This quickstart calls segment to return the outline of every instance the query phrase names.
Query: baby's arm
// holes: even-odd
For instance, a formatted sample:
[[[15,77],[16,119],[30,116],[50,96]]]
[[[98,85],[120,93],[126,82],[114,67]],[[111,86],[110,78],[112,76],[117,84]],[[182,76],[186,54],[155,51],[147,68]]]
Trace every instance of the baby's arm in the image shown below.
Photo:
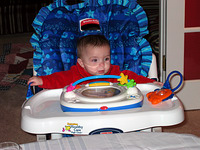
[[[127,74],[130,79],[134,79],[136,82],[137,83],[153,83],[154,84],[162,87],[163,85],[163,83],[161,82],[156,81],[152,79],[150,79],[141,75],[137,75],[137,74],[133,72],[128,70],[123,70],[125,71],[122,71],[126,76]]]
[[[31,83],[31,86],[38,86],[38,85],[43,85],[43,80],[39,77],[38,76],[34,76],[29,79],[27,84],[30,84]],[[32,83],[31,82],[32,82]]]
[[[154,81],[153,84],[157,85],[162,87],[163,85],[163,83],[162,82]]]

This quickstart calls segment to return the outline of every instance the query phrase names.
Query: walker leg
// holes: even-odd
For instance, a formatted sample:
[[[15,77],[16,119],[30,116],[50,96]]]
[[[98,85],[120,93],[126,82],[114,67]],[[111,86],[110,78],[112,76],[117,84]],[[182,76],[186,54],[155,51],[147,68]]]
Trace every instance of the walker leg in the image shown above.
[[[153,129],[152,127],[152,132],[162,132],[162,127],[154,127]]]
[[[162,132],[162,127],[150,127],[152,128],[148,128],[140,130],[142,132]]]
[[[57,139],[62,138],[62,134],[57,134],[53,133],[55,134],[51,134],[51,139]]]
[[[43,135],[36,135],[37,139],[37,141],[46,141],[47,139],[45,134]]]

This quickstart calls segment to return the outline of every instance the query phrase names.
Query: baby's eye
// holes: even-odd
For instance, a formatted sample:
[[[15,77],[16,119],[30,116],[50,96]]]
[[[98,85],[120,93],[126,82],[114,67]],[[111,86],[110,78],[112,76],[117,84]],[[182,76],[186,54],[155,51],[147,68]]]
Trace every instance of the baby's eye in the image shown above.
[[[95,62],[99,61],[97,60],[99,59],[93,59],[90,61]]]
[[[109,61],[110,59],[111,58],[107,57],[103,60],[105,61]]]

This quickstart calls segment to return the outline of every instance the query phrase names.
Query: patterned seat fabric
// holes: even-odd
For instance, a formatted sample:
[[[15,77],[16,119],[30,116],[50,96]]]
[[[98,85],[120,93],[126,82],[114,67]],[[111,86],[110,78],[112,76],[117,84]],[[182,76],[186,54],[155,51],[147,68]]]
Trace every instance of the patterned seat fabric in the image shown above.
[[[69,70],[71,66],[76,64],[76,42],[79,37],[91,34],[103,34],[110,41],[111,49],[111,64],[119,65],[121,70],[130,70],[135,72],[140,75],[147,76],[152,60],[152,50],[148,42],[144,37],[148,32],[148,23],[146,14],[141,6],[134,0],[86,0],[82,3],[72,5],[68,5],[62,0],[55,0],[54,3],[42,8],[36,17],[32,24],[36,32],[32,36],[30,41],[35,50],[33,59],[34,63],[34,68],[38,76],[51,74],[58,71]],[[96,30],[90,28],[91,26],[99,29]],[[87,30],[88,26],[90,29]]]

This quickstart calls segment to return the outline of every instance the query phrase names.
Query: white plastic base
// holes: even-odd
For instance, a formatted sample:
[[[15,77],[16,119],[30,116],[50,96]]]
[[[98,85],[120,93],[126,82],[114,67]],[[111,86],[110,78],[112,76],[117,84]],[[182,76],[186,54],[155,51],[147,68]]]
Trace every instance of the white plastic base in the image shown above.
[[[143,94],[144,96],[143,106],[140,108],[129,109],[116,111],[87,112],[62,112],[60,105],[60,96],[62,92],[62,89],[48,90],[44,90],[38,93],[28,100],[22,107],[22,111],[21,128],[25,131],[29,133],[38,134],[46,134],[50,133],[57,134],[89,134],[94,131],[101,129],[106,129],[111,128],[115,130],[120,130],[123,132],[127,132],[145,129],[153,127],[158,127],[175,125],[181,123],[184,119],[183,108],[178,98],[175,96],[170,100],[160,103],[156,105],[152,105],[147,99],[145,95],[155,89],[160,88],[152,84],[138,84],[137,86]]]

